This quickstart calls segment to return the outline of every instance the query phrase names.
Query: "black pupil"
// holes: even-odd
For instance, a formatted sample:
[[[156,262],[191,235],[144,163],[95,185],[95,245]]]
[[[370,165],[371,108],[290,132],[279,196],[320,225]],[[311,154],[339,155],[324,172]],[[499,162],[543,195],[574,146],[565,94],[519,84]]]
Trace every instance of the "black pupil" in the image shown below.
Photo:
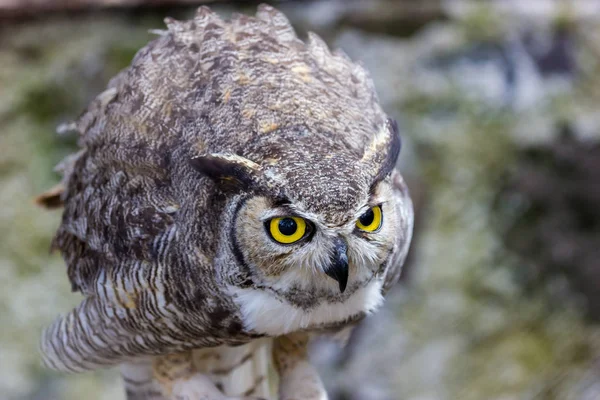
[[[368,226],[372,224],[374,220],[375,216],[373,210],[371,209],[370,208],[367,212],[362,215],[359,219],[360,223],[364,226]]]
[[[292,235],[296,232],[297,228],[297,225],[295,221],[291,218],[284,218],[279,221],[279,231],[284,235],[288,236]]]

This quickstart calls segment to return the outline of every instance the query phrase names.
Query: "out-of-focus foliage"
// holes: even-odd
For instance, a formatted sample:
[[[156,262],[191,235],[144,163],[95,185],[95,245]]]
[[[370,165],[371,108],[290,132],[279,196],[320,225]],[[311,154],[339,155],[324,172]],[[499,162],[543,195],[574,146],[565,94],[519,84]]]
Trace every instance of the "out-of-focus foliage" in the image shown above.
[[[596,112],[600,97],[600,16],[582,15],[576,5],[546,12],[499,11],[492,2],[469,8],[424,7],[417,12],[390,0],[351,2],[324,1],[281,4],[301,33],[309,29],[319,32],[333,47],[340,47],[369,68],[385,108],[401,122],[404,140],[400,167],[409,182],[418,209],[416,238],[403,281],[393,290],[383,311],[362,324],[344,352],[326,340],[316,344],[315,359],[334,399],[381,399],[426,400],[525,399],[588,400],[600,398],[600,330],[597,325],[600,306],[600,233],[599,220],[600,114]],[[102,90],[111,76],[128,64],[136,50],[152,38],[147,29],[162,28],[161,15],[187,17],[192,9],[170,11],[101,13],[62,17],[3,26],[0,32],[0,369],[0,399],[123,399],[116,371],[67,376],[45,371],[38,365],[37,342],[41,327],[76,303],[80,295],[71,294],[61,257],[48,252],[52,235],[61,213],[35,209],[32,198],[58,181],[51,168],[75,147],[76,137],[53,134],[55,126],[76,117],[91,98]]]

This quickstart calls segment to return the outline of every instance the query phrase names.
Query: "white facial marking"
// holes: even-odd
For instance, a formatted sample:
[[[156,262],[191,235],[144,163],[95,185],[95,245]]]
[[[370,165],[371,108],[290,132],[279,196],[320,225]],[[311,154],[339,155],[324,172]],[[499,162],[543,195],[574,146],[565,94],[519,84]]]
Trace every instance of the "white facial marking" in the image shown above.
[[[329,303],[325,300],[317,306],[308,310],[304,310],[276,297],[272,294],[267,292],[250,288],[229,287],[235,302],[240,308],[244,325],[247,330],[252,330],[258,333],[276,336],[311,327],[315,327],[324,324],[330,324],[343,321],[362,312],[369,314],[376,310],[383,303],[383,297],[381,293],[382,279],[374,279],[366,286],[359,289],[343,302]]]

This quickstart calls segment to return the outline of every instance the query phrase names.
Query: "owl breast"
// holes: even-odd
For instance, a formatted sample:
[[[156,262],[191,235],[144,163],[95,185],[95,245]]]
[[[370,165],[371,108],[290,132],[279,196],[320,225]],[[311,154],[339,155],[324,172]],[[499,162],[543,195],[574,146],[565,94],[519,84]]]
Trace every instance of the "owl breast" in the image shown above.
[[[270,398],[268,379],[268,375],[272,344],[272,339],[259,339],[240,346],[221,346],[214,348],[194,350],[193,355],[193,363],[196,370],[204,374],[227,396],[256,396],[262,398]]]

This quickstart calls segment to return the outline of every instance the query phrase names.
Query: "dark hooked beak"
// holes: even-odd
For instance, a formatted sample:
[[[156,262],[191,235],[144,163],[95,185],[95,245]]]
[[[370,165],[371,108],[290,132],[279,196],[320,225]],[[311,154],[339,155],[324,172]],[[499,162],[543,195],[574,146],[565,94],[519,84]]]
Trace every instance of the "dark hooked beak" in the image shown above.
[[[341,293],[345,291],[348,279],[349,271],[347,252],[347,244],[342,238],[336,238],[334,241],[334,245],[333,254],[330,260],[330,264],[325,268],[324,272],[330,277],[336,280],[339,284],[339,288]]]

